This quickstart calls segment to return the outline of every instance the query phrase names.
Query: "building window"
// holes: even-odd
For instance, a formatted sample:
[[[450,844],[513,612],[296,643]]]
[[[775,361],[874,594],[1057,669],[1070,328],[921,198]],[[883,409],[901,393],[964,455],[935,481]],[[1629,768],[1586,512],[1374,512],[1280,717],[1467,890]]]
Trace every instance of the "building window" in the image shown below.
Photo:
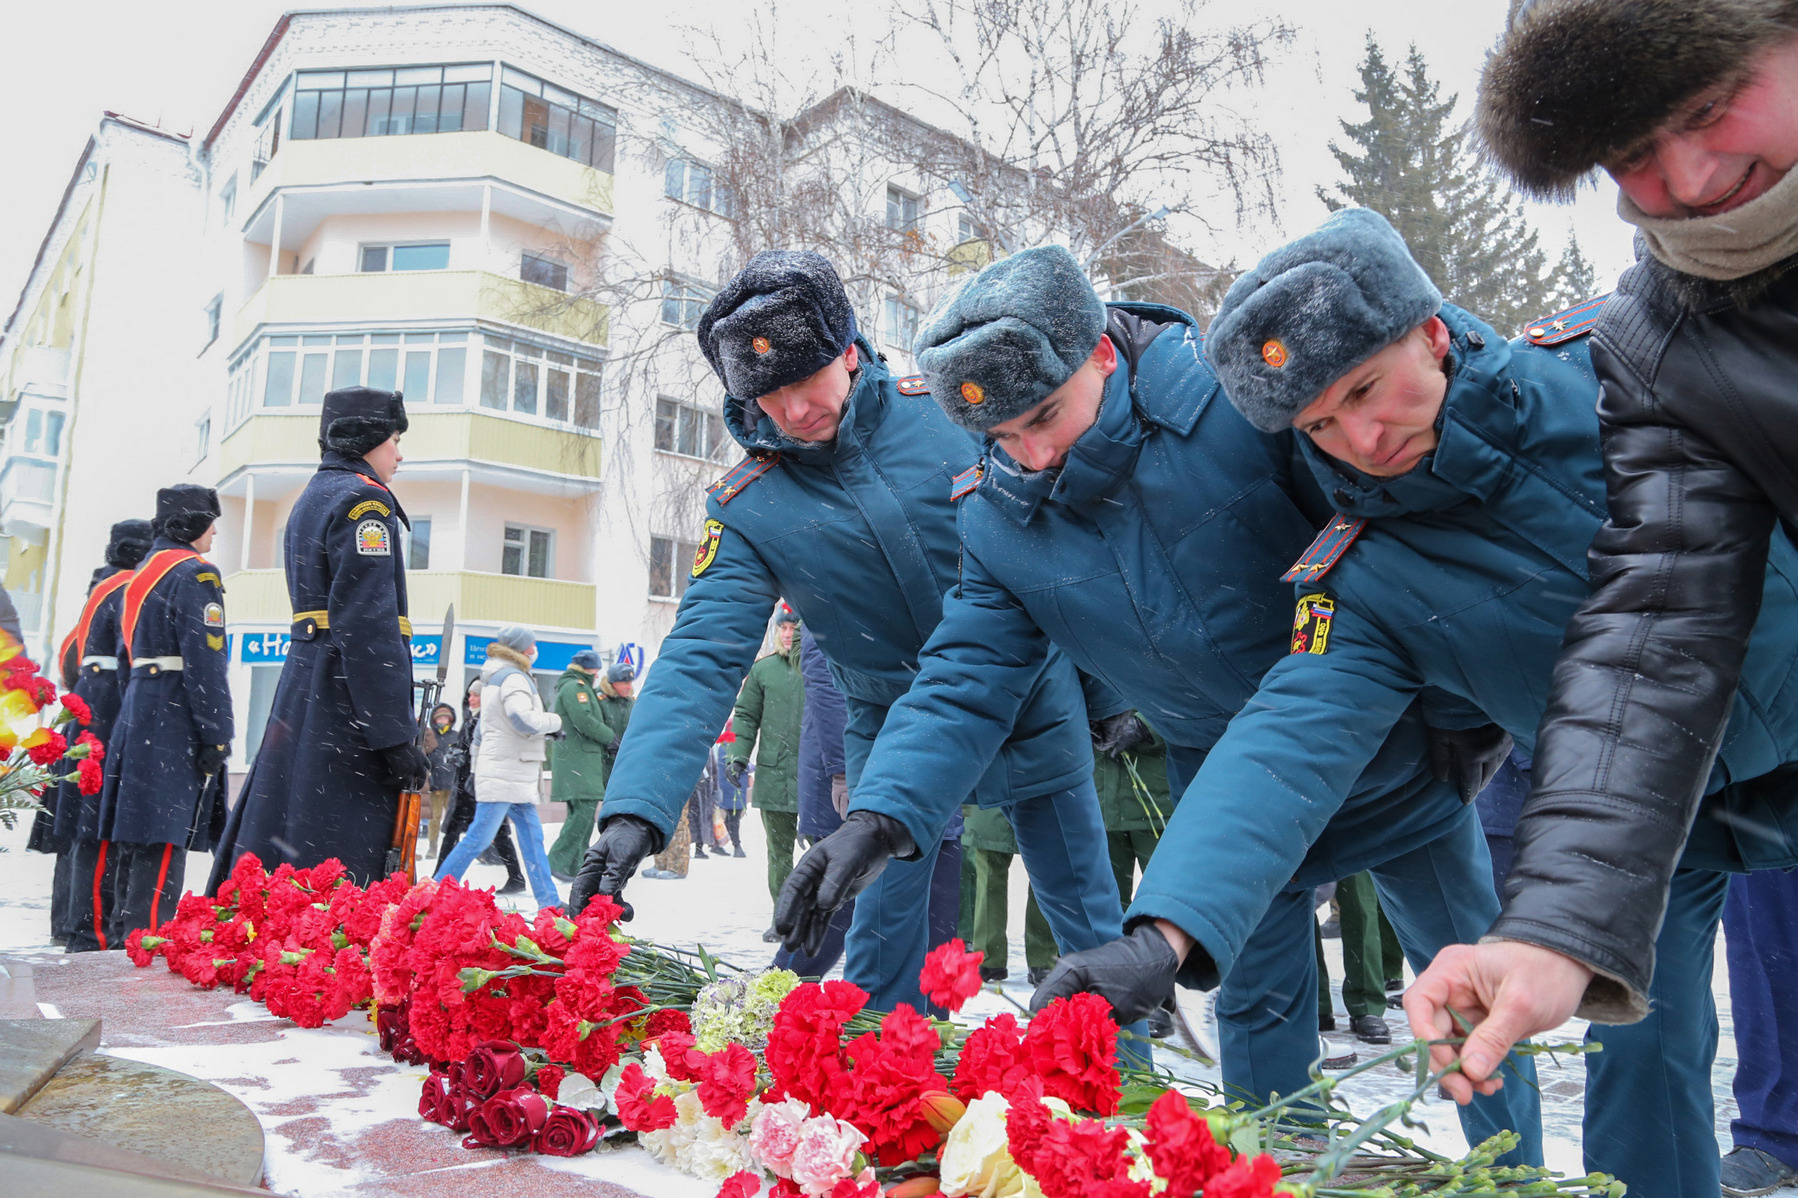
[[[889,345],[909,352],[917,339],[921,317],[920,310],[894,293],[889,293],[885,299],[885,330],[886,340]]]
[[[440,270],[449,267],[449,242],[424,242],[420,243],[385,245],[362,245],[360,255],[359,270],[366,273],[392,271]]]
[[[221,293],[208,303],[205,309],[205,315],[207,326],[207,335],[205,346],[210,346],[219,337],[223,297]]]
[[[915,232],[920,224],[922,202],[920,198],[894,186],[888,186],[886,194],[887,228],[899,232]]]
[[[498,132],[605,172],[613,172],[615,140],[616,111],[610,107],[576,95],[528,74],[506,67],[502,69],[499,106]]]
[[[663,322],[691,331],[696,330],[702,313],[713,297],[713,292],[705,287],[673,279],[665,279],[663,283],[663,295],[661,317]]]
[[[715,183],[712,168],[702,163],[677,158],[669,160],[665,169],[665,196],[728,217],[731,212],[727,189]]]
[[[679,598],[685,594],[691,575],[689,564],[696,559],[697,543],[664,537],[651,537],[649,591],[652,598]]]
[[[446,332],[268,336],[234,362],[228,391],[229,417],[232,425],[246,416],[260,394],[261,407],[272,408],[320,404],[325,392],[335,386],[360,384],[404,391],[414,408],[425,403],[460,405],[464,402],[464,379],[469,332]]]
[[[563,263],[527,252],[522,254],[520,276],[524,281],[564,292],[568,291],[568,267]]]
[[[501,570],[502,574],[540,578],[550,578],[553,573],[553,531],[508,524],[504,528]]]
[[[411,67],[392,69],[300,72],[296,79],[291,134],[294,139],[321,139],[487,130],[493,67],[488,63],[462,65]]]
[[[479,404],[484,408],[546,418],[552,422],[573,424],[576,428],[595,429],[599,423],[600,364],[597,360],[489,335],[483,337],[482,372]]]
[[[49,412],[32,407],[25,412],[23,441],[20,447],[22,453],[35,456],[54,458],[60,457],[61,443],[66,417],[63,412]]]
[[[270,113],[266,113],[257,127],[257,137],[250,170],[250,183],[255,182],[278,150],[280,142],[280,111],[278,107]]]
[[[403,525],[401,538],[407,569],[418,571],[430,569],[430,556],[432,525],[432,518],[413,516],[408,530]]]
[[[219,193],[219,199],[222,224],[227,224],[233,219],[237,194],[237,179],[234,173]]]
[[[654,443],[657,450],[693,457],[715,460],[720,457],[724,442],[723,422],[718,414],[668,398],[658,398],[656,405]]]
[[[194,462],[196,466],[205,460],[210,448],[211,430],[211,418],[209,414],[199,418],[195,423],[196,445],[196,454]]]

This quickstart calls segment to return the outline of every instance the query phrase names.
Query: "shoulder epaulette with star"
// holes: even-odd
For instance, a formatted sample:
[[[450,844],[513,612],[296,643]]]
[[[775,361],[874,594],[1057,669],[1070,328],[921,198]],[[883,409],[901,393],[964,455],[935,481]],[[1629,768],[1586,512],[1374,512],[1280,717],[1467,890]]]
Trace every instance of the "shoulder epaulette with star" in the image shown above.
[[[957,501],[977,488],[983,476],[981,465],[977,464],[954,476],[952,484],[951,501]]]
[[[707,493],[716,496],[720,504],[727,504],[752,482],[771,469],[780,461],[778,453],[769,452],[750,455],[725,475],[707,487]]]
[[[929,394],[929,388],[922,375],[912,375],[895,380],[895,387],[902,394],[910,396]]]
[[[1280,579],[1286,582],[1314,582],[1326,575],[1368,523],[1364,518],[1353,518],[1337,513],[1297,562]]]
[[[1547,346],[1559,344],[1589,333],[1597,323],[1609,293],[1585,301],[1566,310],[1533,322],[1526,327],[1524,337],[1532,344]]]

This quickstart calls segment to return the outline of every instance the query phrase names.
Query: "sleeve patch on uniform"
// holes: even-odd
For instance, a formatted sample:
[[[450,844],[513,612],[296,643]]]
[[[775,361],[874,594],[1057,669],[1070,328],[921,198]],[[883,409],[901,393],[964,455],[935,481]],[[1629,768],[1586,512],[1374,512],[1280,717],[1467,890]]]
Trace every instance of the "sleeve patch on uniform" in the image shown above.
[[[382,520],[370,518],[362,521],[356,528],[356,549],[358,554],[369,556],[392,556],[390,527]]]
[[[589,701],[588,695],[584,693],[577,693],[577,701],[581,703],[588,703]]]
[[[207,627],[222,628],[225,623],[224,610],[221,604],[214,602],[205,605],[203,612],[204,623]]]
[[[349,512],[347,519],[356,520],[372,511],[383,517],[391,516],[392,512],[389,506],[377,500],[369,499],[356,504]]]
[[[1313,593],[1301,597],[1297,604],[1291,643],[1291,653],[1324,654],[1327,650],[1330,629],[1335,607],[1334,600],[1322,593]]]
[[[708,519],[705,523],[702,536],[697,548],[690,576],[696,579],[705,572],[715,560],[724,526],[719,521]]]
[[[225,642],[223,636],[214,634],[208,634],[207,639],[208,648],[214,651],[223,651]]]
[[[195,582],[202,583],[209,582],[223,586],[219,575],[211,571],[203,571],[194,576]]]

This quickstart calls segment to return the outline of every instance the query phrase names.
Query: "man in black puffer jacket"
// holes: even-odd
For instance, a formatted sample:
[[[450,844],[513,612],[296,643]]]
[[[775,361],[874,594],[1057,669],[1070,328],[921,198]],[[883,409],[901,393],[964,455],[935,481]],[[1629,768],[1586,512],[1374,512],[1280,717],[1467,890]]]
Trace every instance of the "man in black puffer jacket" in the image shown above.
[[[1528,192],[1566,197],[1597,166],[1620,184],[1619,214],[1638,227],[1638,264],[1624,275],[1594,335],[1610,514],[1589,550],[1593,593],[1570,622],[1540,736],[1503,913],[1481,945],[1442,952],[1405,1004],[1419,1035],[1445,1035],[1449,1008],[1484,1018],[1462,1050],[1464,1072],[1486,1090],[1499,1055],[1514,1041],[1577,1014],[1605,1023],[1641,1019],[1661,931],[1695,915],[1667,902],[1677,867],[1704,853],[1715,829],[1693,821],[1714,765],[1759,604],[1770,539],[1798,528],[1798,170],[1798,3],[1793,0],[1525,0],[1484,72],[1478,121],[1490,155]],[[1768,794],[1766,822],[1735,838],[1738,871],[1784,855],[1798,835],[1798,784]],[[1465,1101],[1471,1084],[1457,1075],[1445,1084]]]

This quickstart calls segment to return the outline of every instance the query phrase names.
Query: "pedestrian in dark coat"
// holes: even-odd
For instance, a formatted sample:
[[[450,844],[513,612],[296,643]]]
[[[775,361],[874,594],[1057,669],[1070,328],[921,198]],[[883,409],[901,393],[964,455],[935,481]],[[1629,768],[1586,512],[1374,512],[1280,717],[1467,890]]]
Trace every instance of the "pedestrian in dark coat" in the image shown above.
[[[400,393],[353,386],[326,394],[320,426],[321,463],[289,515],[284,554],[293,617],[292,638],[261,745],[215,861],[210,887],[215,892],[242,852],[254,852],[270,870],[283,861],[301,869],[337,858],[359,884],[382,877],[403,790],[423,789],[429,765],[418,742],[404,562],[398,547],[406,515],[388,485],[402,460],[397,439],[409,427]]]
[[[224,818],[223,773],[233,735],[222,585],[216,567],[199,555],[210,548],[220,510],[216,492],[190,483],[159,490],[152,548],[123,591],[119,635],[112,655],[130,663],[130,675],[107,748],[97,830],[112,902],[103,919],[108,943],[120,947],[131,930],[154,927],[172,915],[183,888],[187,850],[206,851],[213,847]]]
[[[553,711],[563,719],[564,738],[554,744],[551,756],[552,799],[567,804],[568,811],[562,830],[548,854],[555,879],[570,882],[586,852],[620,738],[628,724],[632,702],[630,692],[635,670],[627,660],[605,668],[594,650],[576,652],[569,667],[558,680]]]
[[[433,859],[438,856],[442,832],[455,787],[457,738],[455,734],[455,709],[446,703],[438,703],[432,710],[430,727],[425,734],[423,743],[429,767],[428,791],[430,808],[428,813],[430,852]]]
[[[124,589],[153,542],[150,520],[126,520],[113,524],[106,552],[107,565],[99,572],[76,625],[59,655],[64,687],[86,702],[92,714],[87,730],[109,746],[123,697],[122,675],[116,654]],[[98,833],[100,794],[82,795],[77,780],[70,778],[48,793],[54,796],[52,840],[59,845],[58,882],[52,901],[53,936],[65,941],[70,951],[91,951],[106,947],[103,920],[95,899],[101,880]]]

